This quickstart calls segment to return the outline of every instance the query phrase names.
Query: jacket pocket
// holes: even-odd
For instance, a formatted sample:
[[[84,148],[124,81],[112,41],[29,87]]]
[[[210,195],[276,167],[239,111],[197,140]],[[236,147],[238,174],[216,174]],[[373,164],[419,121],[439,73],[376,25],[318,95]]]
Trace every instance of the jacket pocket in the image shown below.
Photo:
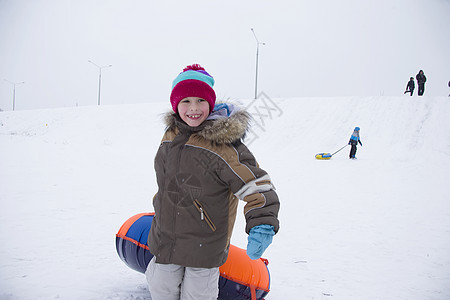
[[[195,207],[196,207],[200,214],[200,218],[201,220],[206,222],[212,231],[214,232],[216,231],[216,227],[207,213],[204,209],[201,203],[196,199],[193,202]]]

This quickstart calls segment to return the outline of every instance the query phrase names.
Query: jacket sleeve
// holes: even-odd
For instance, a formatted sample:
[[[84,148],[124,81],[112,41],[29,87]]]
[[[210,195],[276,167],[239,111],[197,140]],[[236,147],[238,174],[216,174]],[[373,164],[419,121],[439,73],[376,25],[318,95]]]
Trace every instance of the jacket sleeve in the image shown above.
[[[224,158],[226,162],[227,167],[222,170],[220,175],[221,179],[229,185],[233,194],[241,200],[246,202],[244,209],[246,221],[246,232],[249,233],[250,229],[258,225],[266,224],[274,226],[275,232],[277,232],[279,228],[278,214],[280,205],[279,200],[274,187],[268,174],[262,169],[258,165],[253,155],[243,143],[238,142],[233,144],[232,152],[234,153]]]

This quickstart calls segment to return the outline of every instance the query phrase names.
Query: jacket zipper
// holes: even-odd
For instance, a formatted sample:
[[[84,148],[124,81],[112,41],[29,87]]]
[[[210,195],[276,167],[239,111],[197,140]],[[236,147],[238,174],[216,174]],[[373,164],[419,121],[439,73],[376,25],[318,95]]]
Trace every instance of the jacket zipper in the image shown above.
[[[174,221],[172,223],[172,230],[175,241],[177,238],[177,234],[175,230],[176,226],[178,204],[173,209],[172,213],[172,217]],[[185,146],[184,143],[176,150],[178,151],[177,155],[176,168],[178,171],[180,168],[180,164],[182,152]],[[172,251],[170,251],[169,257],[170,261],[172,259],[173,249],[175,244],[173,244],[172,247]],[[178,178],[179,172],[177,171],[175,175],[175,179],[178,183]],[[177,195],[179,195],[180,191],[179,187],[178,189],[177,187]],[[177,197],[176,202],[178,202],[178,198]],[[178,188],[178,184],[177,183],[177,186]]]
[[[215,232],[217,228],[216,227],[209,216],[204,209],[201,203],[196,199],[192,202],[194,202],[194,206],[196,207],[200,214],[200,220],[205,221],[212,231]]]

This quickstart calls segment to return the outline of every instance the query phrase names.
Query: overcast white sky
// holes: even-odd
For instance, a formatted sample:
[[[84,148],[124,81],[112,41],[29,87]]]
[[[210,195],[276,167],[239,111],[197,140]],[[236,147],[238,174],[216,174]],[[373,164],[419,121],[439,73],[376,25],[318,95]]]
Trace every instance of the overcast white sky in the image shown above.
[[[168,100],[172,80],[187,64],[200,63],[216,80],[216,92],[219,99],[253,99],[255,83],[256,42],[250,28],[254,28],[259,40],[267,44],[260,47],[258,91],[264,91],[269,97],[402,95],[408,79],[422,69],[428,78],[425,95],[446,96],[450,93],[447,83],[450,79],[450,41],[448,37],[450,26],[450,0],[313,0],[271,1],[259,0],[241,1],[233,0],[221,1],[205,0],[183,1],[117,0],[0,0],[0,109],[12,110],[13,85],[4,80],[26,83],[16,86],[16,110],[98,104],[98,70],[88,59],[101,66],[114,65],[102,70],[101,104],[139,103]]]

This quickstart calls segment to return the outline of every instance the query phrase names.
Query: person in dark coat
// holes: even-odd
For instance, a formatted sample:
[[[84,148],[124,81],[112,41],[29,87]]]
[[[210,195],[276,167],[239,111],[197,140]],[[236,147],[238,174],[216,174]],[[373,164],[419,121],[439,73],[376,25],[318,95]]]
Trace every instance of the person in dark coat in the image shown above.
[[[416,78],[418,86],[418,95],[421,96],[424,94],[425,84],[426,80],[426,76],[424,74],[423,70],[420,70],[418,74],[417,73]]]
[[[361,142],[359,133],[360,129],[359,127],[355,127],[353,134],[352,134],[348,143],[350,146],[351,144],[351,148],[349,156],[350,159],[356,159],[355,155],[357,150],[357,147],[358,141],[361,146],[362,146],[362,142]]]
[[[414,78],[412,77],[410,77],[410,79],[407,84],[406,89],[404,93],[405,94],[409,92],[410,92],[410,96],[413,96],[413,94],[415,87]]]

